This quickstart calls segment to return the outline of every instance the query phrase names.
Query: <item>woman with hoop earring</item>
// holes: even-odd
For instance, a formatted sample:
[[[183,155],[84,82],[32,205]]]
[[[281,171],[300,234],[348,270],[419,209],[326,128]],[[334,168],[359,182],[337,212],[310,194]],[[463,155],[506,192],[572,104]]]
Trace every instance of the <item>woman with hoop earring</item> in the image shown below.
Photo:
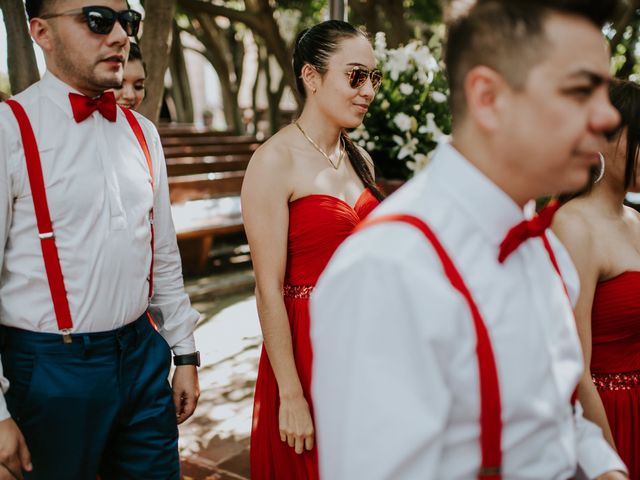
[[[640,294],[640,213],[623,204],[627,192],[640,190],[640,174],[637,167],[640,142],[640,86],[632,82],[614,79],[610,86],[611,101],[621,115],[621,124],[609,137],[600,154],[601,168],[593,174],[593,180],[586,190],[575,195],[559,210],[554,222],[553,229],[570,253],[580,277],[581,291],[575,310],[576,320],[585,358],[585,372],[578,388],[578,395],[586,417],[601,427],[606,438],[616,449],[629,468],[631,480],[640,480]]]

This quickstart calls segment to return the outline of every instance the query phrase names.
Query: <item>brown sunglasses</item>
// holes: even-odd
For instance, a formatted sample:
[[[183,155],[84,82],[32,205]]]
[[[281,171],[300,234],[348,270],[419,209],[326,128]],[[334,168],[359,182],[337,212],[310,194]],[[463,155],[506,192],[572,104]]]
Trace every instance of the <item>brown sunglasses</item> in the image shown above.
[[[354,66],[350,71],[346,72],[351,88],[360,89],[366,82],[370,78],[373,89],[377,92],[380,86],[383,77],[381,72],[377,69],[370,70],[366,68],[358,66]]]

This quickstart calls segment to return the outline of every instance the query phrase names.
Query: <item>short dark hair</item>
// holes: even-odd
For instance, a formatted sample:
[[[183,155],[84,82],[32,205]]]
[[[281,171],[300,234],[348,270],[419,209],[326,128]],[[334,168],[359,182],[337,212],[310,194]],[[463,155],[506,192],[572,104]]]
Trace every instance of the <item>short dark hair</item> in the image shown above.
[[[455,12],[455,3],[452,9],[454,15],[448,20],[445,59],[450,88],[450,105],[454,118],[465,110],[464,79],[470,70],[479,65],[484,65],[500,73],[511,86],[518,89],[524,87],[529,72],[532,66],[540,62],[546,53],[544,47],[547,40],[544,33],[544,24],[549,14],[554,12],[565,13],[581,16],[600,28],[610,19],[617,7],[618,0],[478,0],[462,12]]]
[[[43,8],[47,3],[51,3],[55,0],[25,0],[25,6],[26,12],[29,20],[40,16],[43,12]]]

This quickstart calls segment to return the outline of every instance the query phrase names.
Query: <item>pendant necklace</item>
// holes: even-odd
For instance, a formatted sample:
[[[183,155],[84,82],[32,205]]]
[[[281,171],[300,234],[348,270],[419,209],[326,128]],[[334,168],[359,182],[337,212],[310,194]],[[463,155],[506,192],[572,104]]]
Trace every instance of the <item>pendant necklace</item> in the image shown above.
[[[294,122],[307,141],[309,141],[315,149],[323,155],[334,169],[337,170],[339,167],[345,152],[344,145],[341,138],[341,144],[340,153],[336,164],[332,161],[329,155],[318,145],[317,145],[315,141],[310,138],[297,121]]]

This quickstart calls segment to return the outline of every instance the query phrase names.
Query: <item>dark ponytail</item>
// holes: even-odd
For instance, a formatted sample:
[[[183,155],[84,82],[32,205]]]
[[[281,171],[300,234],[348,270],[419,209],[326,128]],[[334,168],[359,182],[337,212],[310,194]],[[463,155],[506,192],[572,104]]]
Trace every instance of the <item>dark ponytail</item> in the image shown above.
[[[368,163],[357,146],[353,142],[346,131],[342,130],[341,135],[347,155],[354,170],[367,189],[368,188],[378,201],[382,201],[385,197],[375,182]]]

